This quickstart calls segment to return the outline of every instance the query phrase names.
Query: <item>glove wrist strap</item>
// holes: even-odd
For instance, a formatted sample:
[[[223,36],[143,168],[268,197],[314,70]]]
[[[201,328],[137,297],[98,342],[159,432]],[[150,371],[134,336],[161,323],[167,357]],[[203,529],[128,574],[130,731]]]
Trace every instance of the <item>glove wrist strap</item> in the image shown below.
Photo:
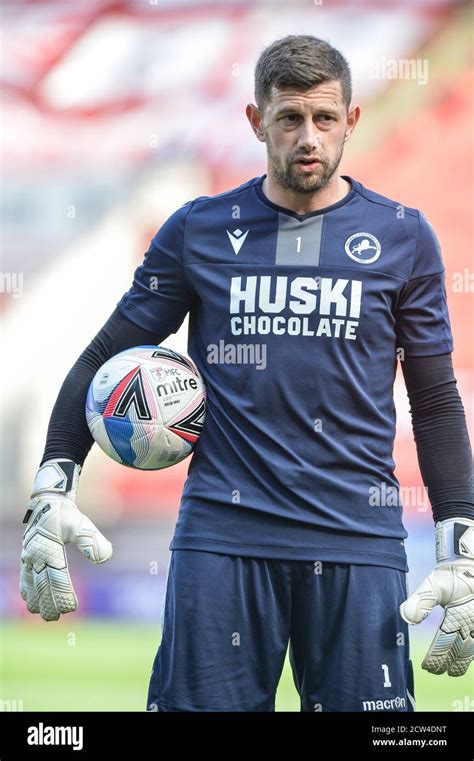
[[[62,494],[74,499],[76,494],[79,476],[81,471],[81,467],[72,461],[67,459],[59,459],[57,460],[49,460],[42,464],[38,470],[35,479],[31,496],[33,497],[38,496],[45,492]]]
[[[55,460],[49,460],[42,464],[38,470],[34,482],[31,498],[39,497],[44,494],[52,495],[53,494],[61,495],[75,501],[79,478],[81,471],[81,466],[68,459],[59,459]],[[32,512],[31,508],[28,508],[22,523],[27,523]]]
[[[449,519],[436,523],[436,557],[438,564],[445,564],[460,560],[464,558],[474,560],[474,520],[465,517]]]

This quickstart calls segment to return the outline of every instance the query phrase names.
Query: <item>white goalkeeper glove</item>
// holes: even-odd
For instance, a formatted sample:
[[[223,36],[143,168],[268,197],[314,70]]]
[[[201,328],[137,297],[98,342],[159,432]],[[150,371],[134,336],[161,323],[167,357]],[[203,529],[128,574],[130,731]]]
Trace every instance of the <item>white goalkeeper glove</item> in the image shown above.
[[[39,613],[45,621],[58,620],[61,614],[77,610],[77,600],[69,573],[65,544],[74,543],[89,561],[100,564],[112,556],[112,545],[89,519],[79,511],[75,503],[78,480],[82,468],[69,459],[48,460],[39,468],[35,480],[33,490],[23,522],[27,524],[23,536],[23,547],[21,555],[20,582],[20,592],[30,613]]]
[[[474,657],[474,520],[462,517],[436,522],[436,567],[424,580],[414,593],[400,606],[401,617],[409,624],[419,623],[427,617],[436,605],[444,606],[445,613],[422,664],[422,668],[434,674],[443,674],[446,670],[449,676],[460,676],[465,673]]]

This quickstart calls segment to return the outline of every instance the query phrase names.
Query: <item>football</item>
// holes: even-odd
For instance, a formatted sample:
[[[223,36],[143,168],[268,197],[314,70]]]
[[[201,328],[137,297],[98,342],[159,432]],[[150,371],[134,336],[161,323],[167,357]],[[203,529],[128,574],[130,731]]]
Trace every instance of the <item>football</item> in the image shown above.
[[[86,401],[86,417],[91,434],[102,450],[114,460],[126,466],[144,470],[157,470],[176,464],[192,453],[202,431],[206,407],[206,396],[203,380],[192,361],[175,351],[159,346],[138,346],[117,354],[102,365],[90,384]]]

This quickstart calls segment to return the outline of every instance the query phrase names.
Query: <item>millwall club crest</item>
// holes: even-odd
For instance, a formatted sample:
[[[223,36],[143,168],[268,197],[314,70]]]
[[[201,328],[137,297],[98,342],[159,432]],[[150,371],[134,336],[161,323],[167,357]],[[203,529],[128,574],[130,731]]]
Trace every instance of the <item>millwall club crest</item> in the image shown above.
[[[371,264],[379,259],[381,252],[381,245],[378,239],[372,234],[364,232],[360,232],[350,236],[345,243],[345,251],[348,256],[355,261],[361,264]]]

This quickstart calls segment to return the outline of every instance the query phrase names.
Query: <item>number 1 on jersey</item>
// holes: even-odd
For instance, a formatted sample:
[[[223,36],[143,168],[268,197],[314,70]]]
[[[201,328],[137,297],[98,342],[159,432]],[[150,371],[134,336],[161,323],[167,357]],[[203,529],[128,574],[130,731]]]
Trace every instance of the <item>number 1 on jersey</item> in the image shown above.
[[[381,668],[382,668],[384,675],[384,687],[392,687],[389,674],[389,669],[387,665],[386,664],[382,664]]]

